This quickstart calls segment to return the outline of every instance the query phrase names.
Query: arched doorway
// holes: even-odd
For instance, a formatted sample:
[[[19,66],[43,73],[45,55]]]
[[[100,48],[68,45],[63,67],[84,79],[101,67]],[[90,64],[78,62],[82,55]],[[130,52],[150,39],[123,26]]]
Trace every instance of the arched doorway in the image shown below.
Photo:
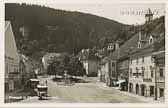
[[[133,84],[131,83],[129,83],[129,92],[132,92],[133,90]]]
[[[143,83],[141,86],[141,96],[145,96],[145,91],[146,87]]]
[[[136,84],[136,94],[139,94],[139,86],[140,85]]]

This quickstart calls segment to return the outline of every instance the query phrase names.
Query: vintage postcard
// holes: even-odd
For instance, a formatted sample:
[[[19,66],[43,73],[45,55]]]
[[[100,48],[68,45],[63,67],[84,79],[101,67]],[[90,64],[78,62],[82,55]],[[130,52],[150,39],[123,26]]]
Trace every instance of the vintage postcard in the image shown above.
[[[141,2],[125,1],[112,2],[108,1],[77,2],[77,1],[72,2],[41,1],[36,2],[23,0],[19,1],[5,1],[1,3],[2,7],[2,27],[3,42],[2,55],[3,58],[1,62],[2,66],[1,77],[1,88],[2,90],[1,105],[5,107],[18,107],[33,107],[39,106],[46,107],[63,107],[61,106],[70,107],[70,105],[81,107],[87,106],[98,107],[114,107],[118,106],[127,107],[140,107],[140,105],[148,107],[160,107],[164,107],[168,106],[166,98],[167,96],[166,67],[166,20],[167,16],[166,11],[167,5],[166,1]]]

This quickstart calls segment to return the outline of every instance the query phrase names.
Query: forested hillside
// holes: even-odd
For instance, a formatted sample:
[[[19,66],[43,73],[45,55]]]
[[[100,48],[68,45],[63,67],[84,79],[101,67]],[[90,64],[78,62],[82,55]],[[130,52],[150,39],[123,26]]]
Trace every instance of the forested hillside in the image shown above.
[[[121,44],[123,43],[136,33],[139,29],[140,26],[126,25],[122,24],[118,22],[94,15],[77,12],[73,12],[61,10],[53,9],[45,6],[21,4],[7,3],[5,6],[5,20],[9,20],[11,21],[18,50],[22,53],[27,55],[27,56],[35,58],[40,60],[41,56],[48,52],[65,52],[77,54],[80,50],[84,48],[88,48],[92,49],[94,47],[98,48],[102,48],[108,45],[108,43],[113,42],[119,40]],[[23,37],[20,31],[20,27],[26,26],[29,30],[28,38]],[[148,29],[152,29],[152,26],[148,25],[144,26]],[[158,24],[161,20],[163,23],[162,19],[157,19],[158,21],[154,21]],[[150,31],[152,30],[147,30]]]
[[[42,6],[33,5],[19,4],[6,4],[5,7],[5,19],[11,21],[14,31],[15,37],[17,41],[17,43],[18,49],[23,50],[24,46],[29,47],[26,49],[30,50],[26,53],[31,54],[35,51],[38,50],[43,50],[41,49],[48,50],[53,51],[60,52],[65,51],[72,52],[76,52],[76,53],[82,48],[91,48],[94,46],[103,46],[108,41],[110,42],[116,40],[121,32],[128,29],[131,26],[121,24],[115,21],[107,19],[93,15],[76,12],[71,12],[60,10],[58,10]],[[19,33],[19,28],[23,26],[25,26],[29,27],[30,31],[31,31],[29,35],[27,42],[23,42],[23,36],[22,38],[20,31]],[[35,49],[30,48],[32,43],[33,44]],[[122,38],[126,38],[128,37],[124,37]]]

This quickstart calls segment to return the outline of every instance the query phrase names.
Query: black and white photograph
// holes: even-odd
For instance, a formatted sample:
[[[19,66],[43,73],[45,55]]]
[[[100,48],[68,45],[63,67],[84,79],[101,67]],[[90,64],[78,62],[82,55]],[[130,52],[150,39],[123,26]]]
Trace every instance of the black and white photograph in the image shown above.
[[[35,3],[18,2],[14,3],[5,3],[4,6],[5,9],[4,16],[4,78],[4,104],[23,104],[58,103],[127,103],[148,103],[163,104],[165,103],[166,93],[165,43],[165,38],[166,30],[165,25],[166,7],[166,3],[154,3],[150,2],[146,3],[121,3],[109,4],[105,3],[99,4],[97,3],[93,4],[77,4],[73,3],[69,4],[43,3]]]

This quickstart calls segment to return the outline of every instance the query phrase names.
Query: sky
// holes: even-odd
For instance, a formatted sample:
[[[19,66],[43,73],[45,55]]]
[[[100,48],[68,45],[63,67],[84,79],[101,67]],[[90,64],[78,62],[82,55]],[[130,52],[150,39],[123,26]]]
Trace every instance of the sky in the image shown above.
[[[151,10],[154,14],[154,18],[164,15],[165,9],[165,5],[163,4],[144,4],[140,3],[142,4],[45,4],[45,6],[57,9],[65,10],[70,11],[75,11],[85,13],[87,13],[103,17],[117,21],[121,23],[128,24],[133,25],[131,24],[138,25],[136,24],[141,24],[145,23],[145,19],[144,15],[150,7]]]

